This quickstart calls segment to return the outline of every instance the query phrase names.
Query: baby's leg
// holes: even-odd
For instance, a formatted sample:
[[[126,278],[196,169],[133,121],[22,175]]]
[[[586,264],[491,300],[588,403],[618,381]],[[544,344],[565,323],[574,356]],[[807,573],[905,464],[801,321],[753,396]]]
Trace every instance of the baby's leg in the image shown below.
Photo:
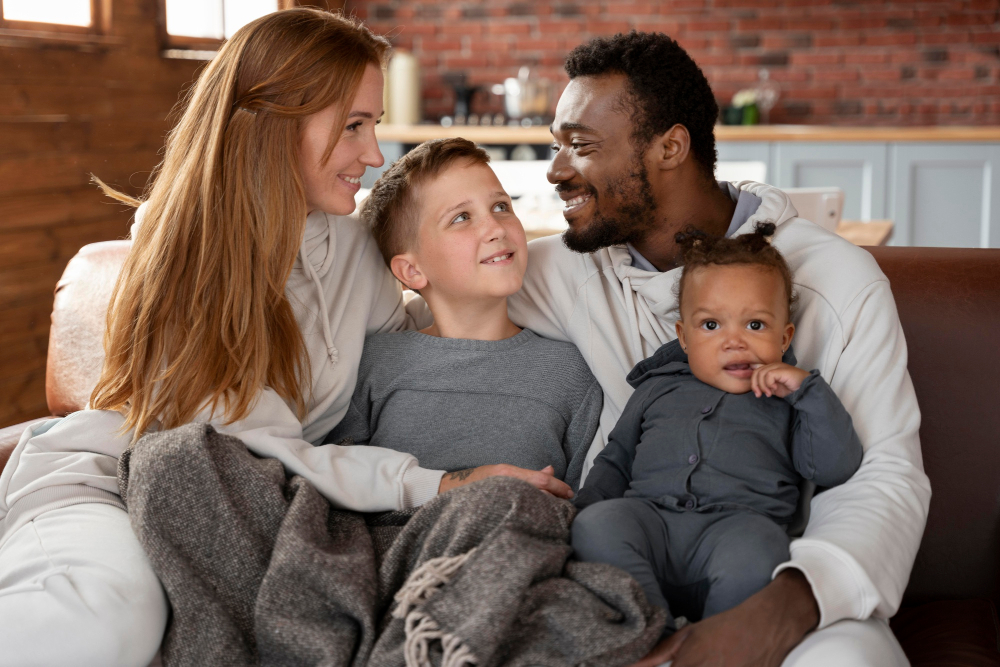
[[[696,562],[703,562],[703,574],[709,584],[703,612],[703,618],[733,608],[766,586],[771,580],[773,570],[780,564],[789,560],[789,539],[783,528],[768,518],[752,512],[737,512],[712,523],[706,530],[694,556]]]
[[[648,501],[630,498],[621,498],[599,502],[587,507],[578,514],[572,526],[572,544],[577,558],[582,561],[607,563],[627,572],[640,583],[649,602],[664,609],[668,618],[666,633],[676,629],[670,609],[662,590],[667,549],[667,535],[665,526],[658,513]]]

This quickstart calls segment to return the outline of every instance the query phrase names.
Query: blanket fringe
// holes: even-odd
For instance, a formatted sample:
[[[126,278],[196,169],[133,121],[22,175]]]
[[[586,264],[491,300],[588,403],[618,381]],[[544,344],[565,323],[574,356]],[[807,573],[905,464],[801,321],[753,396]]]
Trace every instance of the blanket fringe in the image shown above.
[[[404,655],[406,667],[433,667],[430,657],[430,644],[435,641],[440,641],[443,648],[441,667],[460,667],[475,666],[479,661],[461,638],[455,635],[441,632],[436,622],[423,612],[414,610],[407,615],[405,623],[406,640],[404,646]]]
[[[425,601],[443,585],[449,582],[452,577],[475,552],[475,548],[457,556],[444,556],[431,559],[425,562],[410,575],[404,585],[393,598],[398,603],[392,614],[394,618],[405,619],[413,608]]]
[[[455,635],[442,632],[436,622],[427,613],[414,609],[420,604],[430,598],[440,587],[449,582],[454,575],[475,552],[475,548],[459,556],[441,557],[428,560],[413,572],[395,597],[397,605],[391,614],[394,618],[405,619],[405,637],[404,654],[406,667],[433,667],[430,657],[431,642],[440,641],[443,649],[441,667],[463,667],[476,665],[479,661],[461,638]]]

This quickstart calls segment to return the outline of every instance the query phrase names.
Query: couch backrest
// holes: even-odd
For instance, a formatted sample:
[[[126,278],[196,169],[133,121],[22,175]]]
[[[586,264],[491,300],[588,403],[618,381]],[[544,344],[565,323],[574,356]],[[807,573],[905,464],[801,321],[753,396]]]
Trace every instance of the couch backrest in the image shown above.
[[[989,597],[1000,603],[1000,365],[1000,250],[909,248],[871,248],[872,253],[889,278],[909,348],[909,367],[922,413],[921,437],[925,467],[934,491],[927,527],[906,594],[908,603],[943,598]],[[100,371],[106,308],[114,282],[129,247],[127,240],[88,245],[71,261],[57,289],[49,347],[47,394],[52,414],[64,414],[84,407]]]
[[[871,248],[872,252],[890,281],[908,345],[910,371],[922,413],[921,436],[924,465],[933,487],[928,523],[906,594],[907,602],[915,603],[938,598],[988,597],[1000,603],[1000,363],[1000,249],[894,248]]]

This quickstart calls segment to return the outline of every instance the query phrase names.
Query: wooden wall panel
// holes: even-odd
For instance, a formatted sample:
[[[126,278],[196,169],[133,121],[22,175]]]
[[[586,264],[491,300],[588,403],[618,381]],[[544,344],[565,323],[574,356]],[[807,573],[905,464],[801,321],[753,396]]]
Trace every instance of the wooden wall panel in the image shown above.
[[[158,163],[170,112],[203,63],[196,61],[163,59],[158,34],[156,0],[113,0],[109,34],[95,44],[70,44],[39,40],[5,38],[0,46],[0,427],[48,414],[44,393],[45,363],[53,290],[69,258],[87,243],[125,237],[132,210],[104,197],[89,181],[91,173],[133,194],[140,193],[153,167]]]

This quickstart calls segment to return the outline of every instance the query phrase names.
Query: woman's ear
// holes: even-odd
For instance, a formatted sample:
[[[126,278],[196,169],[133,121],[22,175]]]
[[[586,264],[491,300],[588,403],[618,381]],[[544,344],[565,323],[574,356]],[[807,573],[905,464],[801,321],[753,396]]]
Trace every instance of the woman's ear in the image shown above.
[[[690,136],[686,127],[680,124],[675,124],[666,132],[653,140],[652,146],[654,162],[659,170],[671,170],[680,166],[687,158],[690,152]]]
[[[795,326],[792,322],[788,322],[783,333],[782,344],[782,351],[783,353],[788,350],[795,332]]]
[[[390,269],[394,276],[408,289],[415,291],[425,288],[429,282],[419,269],[415,263],[415,258],[409,253],[404,253],[393,257],[390,261]]]

